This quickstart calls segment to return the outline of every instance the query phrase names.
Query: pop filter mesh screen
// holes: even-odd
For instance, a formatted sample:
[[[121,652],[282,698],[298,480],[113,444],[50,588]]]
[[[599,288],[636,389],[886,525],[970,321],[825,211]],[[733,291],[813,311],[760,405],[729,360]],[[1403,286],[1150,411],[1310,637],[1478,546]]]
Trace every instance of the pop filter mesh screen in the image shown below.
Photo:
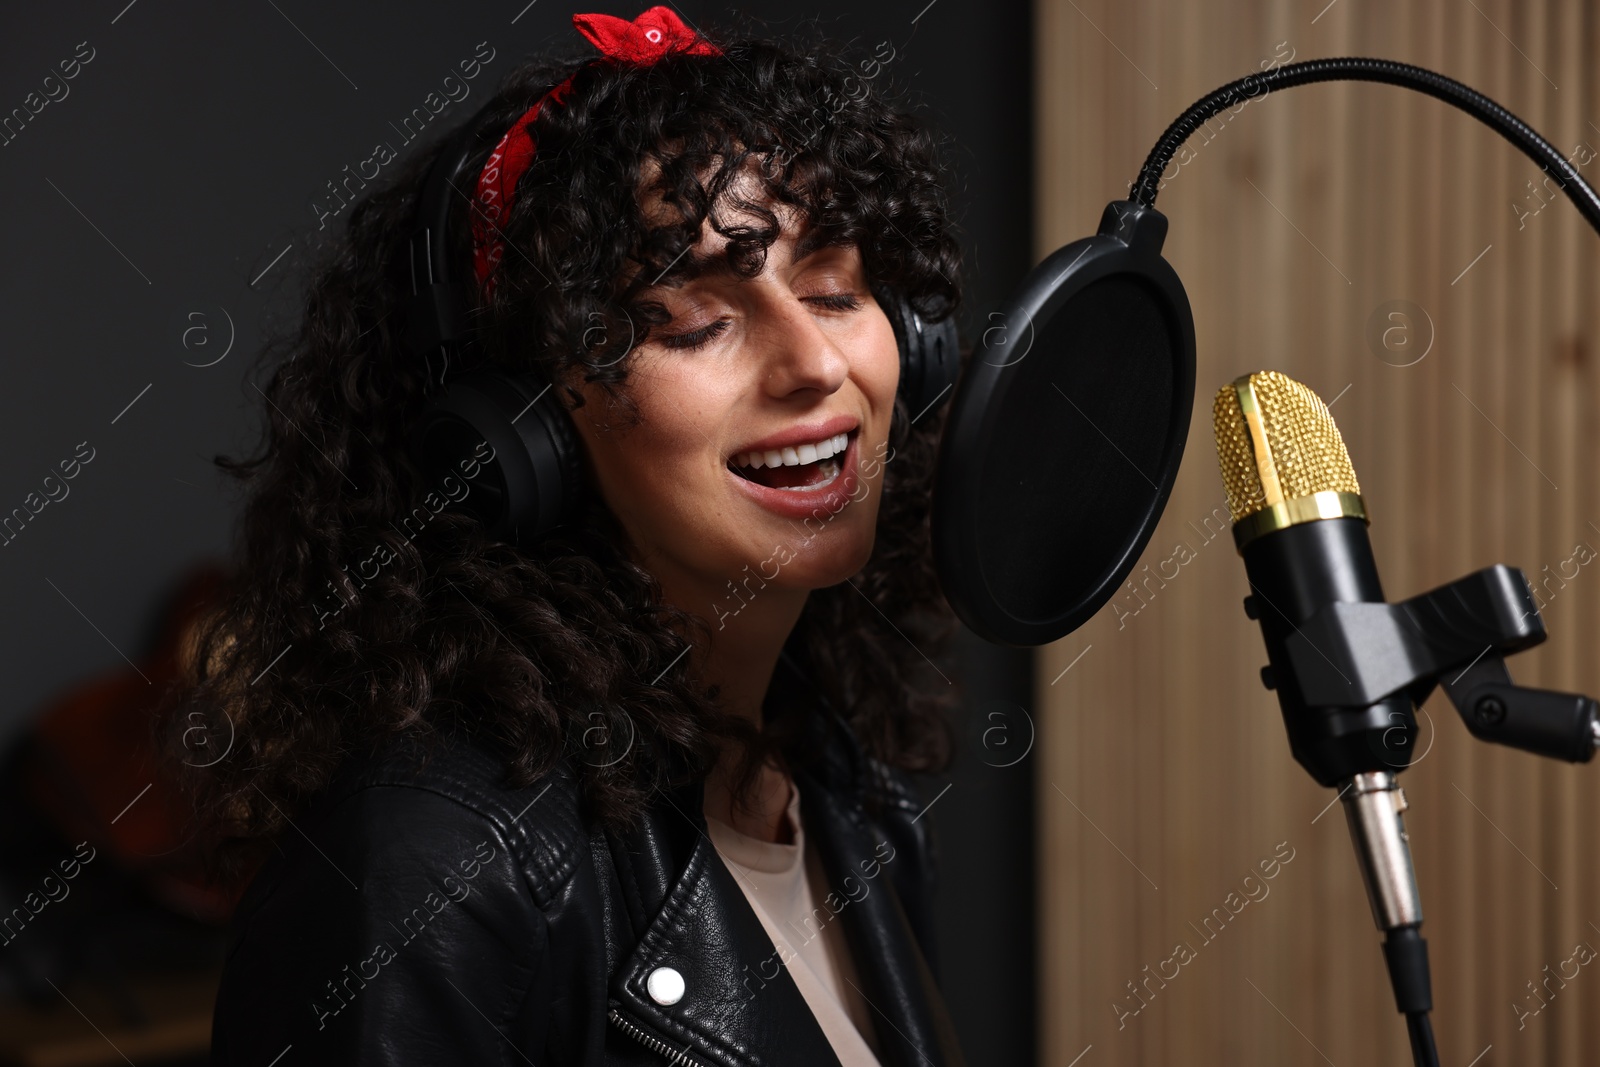
[[[1175,339],[1158,294],[1135,275],[1110,275],[1083,288],[1045,323],[1038,323],[1033,347],[1006,372],[1016,376],[1007,389],[1006,418],[993,428],[983,474],[978,532],[984,578],[995,600],[1018,619],[1047,623],[1093,594],[1122,559],[1157,499],[1162,460],[1167,451],[1174,401]]]

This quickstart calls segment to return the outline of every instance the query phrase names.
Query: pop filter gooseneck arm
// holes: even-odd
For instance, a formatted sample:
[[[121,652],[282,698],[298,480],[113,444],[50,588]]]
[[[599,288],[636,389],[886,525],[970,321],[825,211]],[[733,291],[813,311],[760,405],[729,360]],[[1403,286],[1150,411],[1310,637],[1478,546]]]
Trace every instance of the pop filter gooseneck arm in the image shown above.
[[[1146,207],[1154,206],[1162,172],[1180,147],[1197,128],[1224,109],[1257,98],[1266,92],[1299,85],[1338,80],[1367,81],[1395,85],[1429,95],[1461,109],[1501,134],[1546,171],[1555,173],[1563,190],[1593,228],[1600,233],[1600,196],[1584,181],[1573,166],[1549,142],[1507,109],[1466,85],[1424,68],[1384,59],[1365,57],[1335,57],[1290,64],[1259,75],[1252,74],[1216,89],[1193,104],[1168,127],[1149,154],[1135,182],[1129,199]]]
[[[1507,109],[1467,86],[1428,69],[1389,60],[1365,57],[1335,57],[1292,64],[1261,74],[1252,74],[1217,89],[1198,100],[1167,128],[1147,157],[1131,189],[1129,201],[1148,209],[1153,208],[1165,167],[1192,133],[1217,113],[1281,88],[1342,79],[1395,85],[1430,95],[1470,114],[1505,137],[1546,172],[1555,174],[1560,187],[1591,226],[1600,234],[1600,198],[1553,145]],[[1407,945],[1393,945],[1393,939],[1384,948],[1397,1000],[1406,1016],[1414,1062],[1420,1067],[1438,1067],[1438,1057],[1428,1013],[1431,1002],[1426,951],[1406,952]],[[1525,739],[1514,743],[1540,751]],[[1592,752],[1586,749],[1583,755],[1566,758],[1586,759]]]

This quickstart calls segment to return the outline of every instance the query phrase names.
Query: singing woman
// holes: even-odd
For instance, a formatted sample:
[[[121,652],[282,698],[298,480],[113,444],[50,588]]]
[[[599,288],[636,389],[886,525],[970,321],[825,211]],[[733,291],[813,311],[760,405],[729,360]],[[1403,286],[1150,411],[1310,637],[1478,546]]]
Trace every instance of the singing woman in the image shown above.
[[[577,60],[530,59],[512,72],[477,116],[342,212],[346,225],[310,282],[298,331],[267,351],[263,443],[253,458],[217,460],[247,486],[233,586],[201,634],[192,681],[167,718],[173,758],[185,765],[220,871],[244,883],[213,1018],[214,1064],[952,1065],[964,1062],[940,995],[932,916],[935,856],[912,776],[949,763],[948,686],[920,669],[953,625],[934,579],[929,540],[930,488],[942,409],[912,410],[901,374],[907,342],[891,311],[902,303],[925,323],[948,322],[959,301],[958,261],[935,137],[890,97],[892,47],[862,59],[756,35],[707,35],[661,6],[634,17],[573,16],[592,48]],[[498,535],[485,517],[511,460],[487,440],[443,475],[417,457],[412,430],[460,376],[488,369],[543,382],[569,424],[579,478],[568,512],[538,537]],[[463,281],[468,347],[418,353],[414,231],[425,178],[453,146],[471,146],[441,248]]]

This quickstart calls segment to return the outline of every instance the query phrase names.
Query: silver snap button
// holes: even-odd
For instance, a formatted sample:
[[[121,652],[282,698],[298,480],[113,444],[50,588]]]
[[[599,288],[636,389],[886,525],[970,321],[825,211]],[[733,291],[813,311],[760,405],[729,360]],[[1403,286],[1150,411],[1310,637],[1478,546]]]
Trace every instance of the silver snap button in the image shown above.
[[[648,993],[655,1002],[662,1005],[671,1005],[676,1003],[683,997],[685,990],[685,982],[681,974],[673,967],[658,967],[648,976],[646,985]]]

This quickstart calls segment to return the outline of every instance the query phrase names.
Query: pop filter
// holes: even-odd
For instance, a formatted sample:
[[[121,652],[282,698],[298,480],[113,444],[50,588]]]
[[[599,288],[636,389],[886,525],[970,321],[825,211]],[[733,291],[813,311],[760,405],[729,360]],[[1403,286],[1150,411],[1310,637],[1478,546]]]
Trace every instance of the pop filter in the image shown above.
[[[1084,623],[1112,596],[1140,556],[1162,513],[1178,471],[1190,422],[1195,378],[1195,337],[1190,305],[1176,273],[1160,254],[1168,222],[1155,208],[1117,200],[1106,207],[1098,233],[1057,250],[1030,272],[1008,309],[994,314],[957,387],[941,443],[932,504],[932,542],[938,577],[947,599],[963,622],[986,641],[1013,646],[1036,646],[1055,641]]]

